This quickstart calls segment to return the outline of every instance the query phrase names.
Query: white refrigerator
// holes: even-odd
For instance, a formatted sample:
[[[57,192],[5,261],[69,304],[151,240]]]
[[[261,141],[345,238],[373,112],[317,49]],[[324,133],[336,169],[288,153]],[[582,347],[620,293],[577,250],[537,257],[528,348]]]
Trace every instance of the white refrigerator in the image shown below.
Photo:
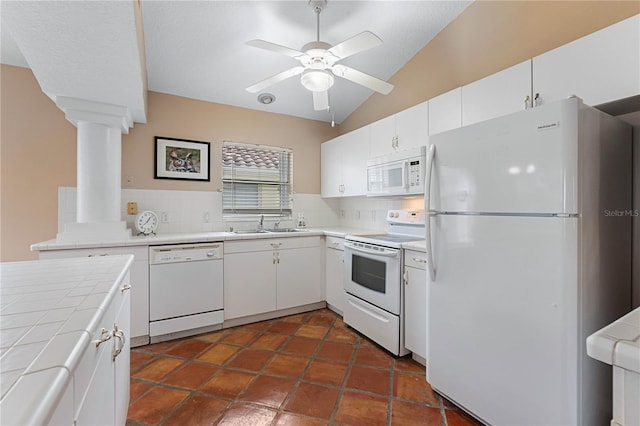
[[[427,380],[434,389],[488,425],[607,425],[611,419],[611,372],[609,367],[586,356],[585,344],[587,336],[629,311],[631,302],[631,127],[584,104],[575,97],[433,136],[427,159],[425,211],[429,212],[427,247],[429,261],[427,325],[428,329]]]

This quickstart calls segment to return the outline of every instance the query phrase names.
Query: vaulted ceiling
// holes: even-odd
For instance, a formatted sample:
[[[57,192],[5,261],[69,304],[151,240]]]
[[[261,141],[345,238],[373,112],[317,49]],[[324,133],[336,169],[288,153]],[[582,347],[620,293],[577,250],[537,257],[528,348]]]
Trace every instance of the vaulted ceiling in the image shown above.
[[[142,1],[142,19],[144,30],[144,55],[139,55],[134,11],[138,4],[127,1],[49,1],[2,1],[1,62],[31,68],[43,89],[54,101],[56,96],[70,96],[128,106],[135,121],[144,121],[144,76],[150,90],[184,97],[330,122],[339,123],[357,109],[374,91],[338,77],[329,92],[330,111],[314,111],[311,93],[302,86],[299,77],[293,77],[262,90],[275,96],[275,102],[265,105],[258,102],[258,93],[248,93],[246,87],[298,64],[294,58],[246,45],[248,40],[261,39],[297,50],[307,43],[316,40],[316,14],[306,0],[284,1]],[[387,81],[439,32],[461,13],[471,1],[351,1],[329,0],[320,15],[320,40],[335,45],[363,31],[371,31],[384,41],[381,45],[346,58],[340,63]]]

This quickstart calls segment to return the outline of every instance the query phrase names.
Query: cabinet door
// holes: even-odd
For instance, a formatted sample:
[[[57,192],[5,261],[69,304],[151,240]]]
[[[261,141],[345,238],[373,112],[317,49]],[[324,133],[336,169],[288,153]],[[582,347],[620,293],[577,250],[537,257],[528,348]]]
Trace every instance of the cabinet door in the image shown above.
[[[393,143],[396,132],[396,115],[392,115],[370,124],[369,126],[370,132],[369,153],[369,157],[372,158],[391,153],[395,151]]]
[[[367,183],[366,169],[368,158],[367,154],[369,145],[369,127],[367,126],[351,132],[344,136],[348,136],[342,145],[341,153],[342,163],[342,179],[344,191],[342,195],[347,196],[361,196],[366,195]]]
[[[411,267],[405,267],[405,322],[404,326],[405,330],[405,347],[421,357],[426,359],[427,339],[427,312],[426,271]]]
[[[326,142],[321,145],[321,197],[337,197],[342,195],[342,155],[341,151],[343,143],[344,137],[339,137]]]
[[[126,424],[129,403],[130,391],[130,349],[131,327],[131,294],[126,290],[119,311],[114,324],[114,331],[117,325],[117,333],[123,337],[114,336],[114,349],[120,349],[114,360],[114,380],[115,420],[117,425],[122,425]]]
[[[433,98],[428,101],[428,124],[429,136],[446,131],[462,127],[462,111],[461,88],[459,87],[450,91]]]
[[[531,59],[462,87],[462,125],[464,126],[523,110],[526,96],[531,96]]]
[[[276,268],[273,251],[224,254],[224,306],[225,319],[237,318],[276,310]]]
[[[345,251],[327,247],[325,254],[325,274],[326,300],[329,305],[337,310],[339,314],[343,315],[345,306],[344,277],[344,252]]]
[[[625,20],[533,58],[533,92],[539,92],[544,103],[563,99],[571,95],[581,97],[586,105],[596,105],[640,94],[640,14]]]
[[[286,250],[279,250],[277,254],[279,261],[277,265],[277,309],[283,309],[322,301],[322,292],[323,272],[321,264],[322,256],[322,250],[319,245],[318,247],[311,247]]]
[[[112,360],[113,341],[108,341],[100,345],[97,355],[94,372],[90,380],[87,392],[78,405],[75,418],[75,425],[112,425],[116,424],[115,419],[114,402],[114,370]]]
[[[428,145],[428,102],[423,102],[396,114],[396,126],[397,148],[398,152],[409,148]]]

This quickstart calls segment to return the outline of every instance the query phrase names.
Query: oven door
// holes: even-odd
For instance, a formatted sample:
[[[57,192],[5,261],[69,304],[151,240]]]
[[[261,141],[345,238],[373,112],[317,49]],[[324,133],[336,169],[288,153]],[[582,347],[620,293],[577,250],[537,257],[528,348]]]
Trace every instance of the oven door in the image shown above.
[[[377,246],[359,242],[345,241],[344,245],[345,263],[345,291],[378,307],[396,315],[400,315],[401,287],[401,250]]]

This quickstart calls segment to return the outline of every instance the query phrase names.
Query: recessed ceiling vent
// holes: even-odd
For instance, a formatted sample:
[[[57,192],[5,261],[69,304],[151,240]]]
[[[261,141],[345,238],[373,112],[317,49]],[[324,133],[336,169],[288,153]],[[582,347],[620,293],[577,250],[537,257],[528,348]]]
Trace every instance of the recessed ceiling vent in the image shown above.
[[[268,93],[261,93],[257,98],[260,103],[267,105],[275,102],[275,99],[276,101],[275,95]]]

